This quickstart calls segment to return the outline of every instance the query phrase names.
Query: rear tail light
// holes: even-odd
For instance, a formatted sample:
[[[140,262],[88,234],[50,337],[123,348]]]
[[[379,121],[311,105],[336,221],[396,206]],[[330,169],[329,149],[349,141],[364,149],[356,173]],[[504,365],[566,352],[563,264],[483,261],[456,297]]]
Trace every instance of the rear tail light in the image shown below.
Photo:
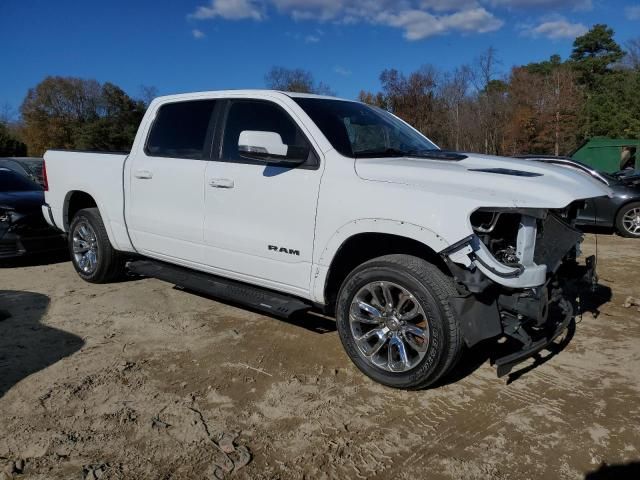
[[[46,163],[47,162],[43,161],[42,176],[43,191],[47,191],[49,190],[47,174],[46,167]]]

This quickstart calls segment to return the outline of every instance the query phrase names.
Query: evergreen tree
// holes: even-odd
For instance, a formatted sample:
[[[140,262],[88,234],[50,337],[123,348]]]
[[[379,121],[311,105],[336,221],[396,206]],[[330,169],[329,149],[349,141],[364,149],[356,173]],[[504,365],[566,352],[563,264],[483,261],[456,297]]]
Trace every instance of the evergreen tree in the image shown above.
[[[25,144],[13,136],[7,127],[3,122],[0,122],[0,157],[17,157],[26,156],[27,152],[27,148]]]
[[[611,66],[622,59],[625,54],[621,47],[614,39],[614,30],[603,24],[596,24],[585,34],[576,38],[573,45],[573,50],[570,58],[576,71],[580,73],[580,77],[581,81],[591,87],[597,81],[598,77],[610,72]]]

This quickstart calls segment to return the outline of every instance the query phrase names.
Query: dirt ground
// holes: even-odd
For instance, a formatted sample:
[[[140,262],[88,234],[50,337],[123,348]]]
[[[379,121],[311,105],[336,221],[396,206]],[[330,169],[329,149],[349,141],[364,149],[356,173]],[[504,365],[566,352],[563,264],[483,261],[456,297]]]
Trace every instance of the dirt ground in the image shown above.
[[[438,388],[416,392],[395,391],[374,383],[359,373],[344,354],[332,320],[311,314],[285,321],[195,295],[153,279],[132,280],[110,285],[90,285],[80,280],[68,262],[0,268],[0,473],[0,478],[58,479],[181,479],[221,477],[243,479],[557,479],[640,478],[640,311],[622,306],[627,296],[640,297],[640,241],[599,235],[599,270],[602,286],[588,301],[598,309],[579,318],[575,334],[563,351],[508,378],[498,379],[486,358],[492,347],[484,344],[470,351],[460,367]],[[594,252],[595,241],[590,234],[584,252]]]

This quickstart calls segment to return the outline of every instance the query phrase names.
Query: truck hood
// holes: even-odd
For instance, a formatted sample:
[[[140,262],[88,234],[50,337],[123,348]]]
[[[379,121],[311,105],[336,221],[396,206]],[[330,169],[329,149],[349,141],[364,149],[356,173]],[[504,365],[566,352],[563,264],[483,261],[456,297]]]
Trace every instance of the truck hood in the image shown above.
[[[530,208],[563,208],[577,200],[603,196],[613,196],[612,191],[606,186],[584,173],[553,165],[524,160],[475,154],[464,154],[468,156],[461,160],[446,160],[406,157],[356,159],[355,164],[356,175],[365,180],[401,184],[427,190],[433,193],[439,192],[447,196],[455,195],[473,198],[483,206]]]

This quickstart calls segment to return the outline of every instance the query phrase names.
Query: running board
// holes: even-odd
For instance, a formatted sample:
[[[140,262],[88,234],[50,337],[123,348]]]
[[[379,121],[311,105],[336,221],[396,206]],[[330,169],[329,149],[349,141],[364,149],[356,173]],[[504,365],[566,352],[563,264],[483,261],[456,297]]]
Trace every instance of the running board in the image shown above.
[[[235,302],[270,314],[287,317],[296,312],[311,309],[312,305],[300,299],[280,293],[217,276],[173,265],[157,261],[147,260],[130,261],[127,265],[129,272],[142,276],[151,277],[174,284],[183,288],[224,300]]]

